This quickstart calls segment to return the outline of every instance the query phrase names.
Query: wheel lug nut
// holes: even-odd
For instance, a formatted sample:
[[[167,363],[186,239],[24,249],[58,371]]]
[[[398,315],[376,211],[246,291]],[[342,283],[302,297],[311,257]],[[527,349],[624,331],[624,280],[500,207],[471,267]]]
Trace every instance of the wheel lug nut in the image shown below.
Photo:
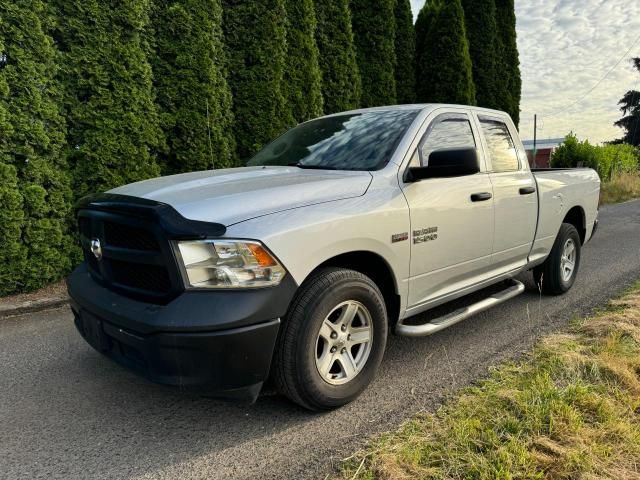
[[[332,339],[336,339],[338,335],[336,332],[332,332],[330,336],[331,336]]]
[[[337,350],[337,346],[336,348],[335,346],[331,348],[330,351],[331,353],[335,353]]]
[[[346,331],[347,328],[346,325],[342,325],[341,328],[341,329],[343,332]]]
[[[347,340],[351,340],[351,335],[349,334],[348,333]]]
[[[341,351],[342,354],[346,353],[346,348],[342,348]]]

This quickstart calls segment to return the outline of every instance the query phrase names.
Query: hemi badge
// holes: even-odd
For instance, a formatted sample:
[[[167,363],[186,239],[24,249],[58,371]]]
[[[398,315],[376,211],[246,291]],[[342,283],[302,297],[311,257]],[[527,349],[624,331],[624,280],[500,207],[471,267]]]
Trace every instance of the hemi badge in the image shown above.
[[[403,232],[405,233],[393,234],[391,238],[392,243],[394,243],[407,240],[408,238],[408,232]]]

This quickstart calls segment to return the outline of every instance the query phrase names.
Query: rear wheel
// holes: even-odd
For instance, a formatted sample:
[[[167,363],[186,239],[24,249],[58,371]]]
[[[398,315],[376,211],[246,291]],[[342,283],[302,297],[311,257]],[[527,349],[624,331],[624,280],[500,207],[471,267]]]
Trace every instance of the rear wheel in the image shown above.
[[[283,324],[274,360],[274,380],[279,391],[301,406],[313,410],[327,410],[341,406],[355,399],[372,381],[383,356],[388,330],[386,310],[382,294],[373,281],[357,271],[334,268],[328,268],[318,272],[305,282],[293,302]]]
[[[534,280],[543,293],[553,295],[563,294],[571,288],[576,278],[580,262],[581,252],[581,243],[579,234],[575,227],[571,224],[563,223],[549,255],[543,264],[534,269]]]

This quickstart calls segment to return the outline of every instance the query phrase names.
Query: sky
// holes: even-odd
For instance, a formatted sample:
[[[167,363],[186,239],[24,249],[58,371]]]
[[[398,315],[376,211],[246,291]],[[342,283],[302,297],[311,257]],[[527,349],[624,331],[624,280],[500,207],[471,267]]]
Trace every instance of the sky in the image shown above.
[[[620,138],[624,132],[612,124],[622,116],[617,104],[624,94],[631,89],[640,90],[640,75],[629,62],[632,57],[640,57],[640,0],[515,0],[516,8],[518,43],[523,84],[520,131],[523,139],[533,139],[533,115],[538,113],[538,139],[562,137],[573,130],[580,138],[596,143]],[[425,0],[411,0],[415,17]]]

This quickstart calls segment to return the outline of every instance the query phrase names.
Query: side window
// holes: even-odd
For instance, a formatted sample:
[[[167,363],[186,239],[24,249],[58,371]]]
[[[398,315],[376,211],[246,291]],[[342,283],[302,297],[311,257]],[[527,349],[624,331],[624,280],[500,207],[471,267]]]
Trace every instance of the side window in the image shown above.
[[[519,169],[518,153],[510,133],[506,124],[499,120],[487,117],[479,117],[482,130],[487,143],[492,165],[492,170],[496,172],[515,171]]]
[[[411,166],[427,166],[430,153],[437,150],[452,149],[475,148],[476,144],[470,122],[467,116],[463,114],[444,114],[437,117],[434,120],[419,145],[418,150],[414,155],[410,163]]]

